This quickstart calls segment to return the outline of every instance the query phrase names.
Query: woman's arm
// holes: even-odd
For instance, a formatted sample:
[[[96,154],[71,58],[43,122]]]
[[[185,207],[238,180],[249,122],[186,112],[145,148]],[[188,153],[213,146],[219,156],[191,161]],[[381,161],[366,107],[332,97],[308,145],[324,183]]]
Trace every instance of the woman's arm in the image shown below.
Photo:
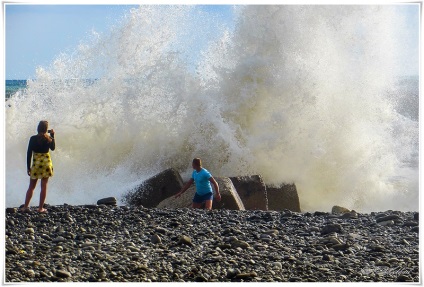
[[[55,133],[53,129],[52,129],[50,133],[50,138],[51,136],[52,142],[50,144],[50,148],[53,152],[55,149],[55,142],[54,135]]]
[[[192,177],[182,188],[180,192],[175,195],[175,198],[177,198],[183,194],[192,184],[194,181],[194,180]]]
[[[215,179],[212,176],[209,180],[212,184],[214,187],[216,193],[216,197],[217,201],[221,201],[221,196],[219,190],[219,186]]]
[[[33,137],[31,137],[29,141],[28,147],[27,150],[27,171],[28,175],[30,175],[31,167],[32,150],[33,141]]]

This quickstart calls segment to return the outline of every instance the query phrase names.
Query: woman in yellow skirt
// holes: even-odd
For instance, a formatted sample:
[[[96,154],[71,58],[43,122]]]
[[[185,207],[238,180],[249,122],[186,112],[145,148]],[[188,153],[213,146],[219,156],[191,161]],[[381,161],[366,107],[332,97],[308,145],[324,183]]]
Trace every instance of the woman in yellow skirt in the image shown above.
[[[39,206],[38,211],[41,213],[47,213],[47,211],[44,207],[44,203],[47,195],[47,186],[49,177],[53,176],[53,167],[50,155],[48,150],[55,150],[54,130],[48,130],[48,121],[40,121],[37,130],[38,134],[31,137],[29,143],[27,153],[27,172],[30,177],[30,183],[26,195],[24,207],[22,207],[22,211],[29,212],[29,205],[38,180],[41,179],[41,189]],[[32,156],[32,166],[30,165]],[[47,134],[50,133],[50,136]]]

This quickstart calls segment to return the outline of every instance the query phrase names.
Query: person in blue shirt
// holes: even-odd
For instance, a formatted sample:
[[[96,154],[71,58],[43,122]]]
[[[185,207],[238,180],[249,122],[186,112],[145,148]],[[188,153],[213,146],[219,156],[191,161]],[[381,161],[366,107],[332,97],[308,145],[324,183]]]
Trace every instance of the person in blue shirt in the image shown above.
[[[216,200],[219,202],[221,199],[218,183],[206,169],[202,168],[202,163],[200,158],[195,158],[192,163],[193,171],[191,179],[183,186],[180,192],[175,195],[175,199],[182,195],[194,182],[196,187],[196,191],[193,200],[192,208],[201,208],[203,203],[205,204],[205,209],[212,210],[213,195],[212,184],[216,192]]]

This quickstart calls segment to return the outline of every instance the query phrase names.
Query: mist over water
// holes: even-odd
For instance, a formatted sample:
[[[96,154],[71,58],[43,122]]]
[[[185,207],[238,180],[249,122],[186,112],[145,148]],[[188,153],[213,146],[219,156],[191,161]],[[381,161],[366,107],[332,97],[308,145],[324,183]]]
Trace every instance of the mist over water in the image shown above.
[[[70,55],[59,55],[50,67],[37,69],[36,80],[28,82],[28,89],[6,101],[6,206],[17,206],[23,203],[28,182],[26,171],[26,150],[29,137],[34,134],[39,120],[47,119],[56,132],[56,150],[51,152],[55,173],[49,184],[48,204],[89,204],[107,196],[121,197],[126,191],[151,176],[169,167],[176,167],[186,180],[190,175],[192,158],[201,157],[206,168],[215,176],[229,176],[261,174],[268,185],[294,181],[298,189],[302,211],[329,210],[335,203],[363,212],[392,209],[397,210],[418,210],[418,78],[399,78],[401,66],[398,60],[402,50],[402,30],[406,22],[392,6],[237,6],[235,27],[226,27],[205,18],[196,6],[143,6],[134,10],[108,34],[95,36]],[[214,38],[200,52],[192,51],[210,25],[217,27],[220,37]],[[31,204],[38,204],[38,187]]]

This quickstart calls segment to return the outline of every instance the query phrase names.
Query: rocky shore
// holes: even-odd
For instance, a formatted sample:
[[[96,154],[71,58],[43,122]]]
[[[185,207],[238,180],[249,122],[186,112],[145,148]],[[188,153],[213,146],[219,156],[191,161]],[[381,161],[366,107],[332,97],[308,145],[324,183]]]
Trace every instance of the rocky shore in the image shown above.
[[[185,281],[234,282],[291,282],[295,281],[318,282],[419,282],[419,250],[418,213],[391,211],[364,214],[353,212],[337,215],[325,212],[301,213],[287,211],[219,210],[167,209],[98,205],[72,206],[67,204],[59,206],[48,206],[49,214],[21,213],[12,208],[6,210],[6,235],[5,282],[181,282]]]

